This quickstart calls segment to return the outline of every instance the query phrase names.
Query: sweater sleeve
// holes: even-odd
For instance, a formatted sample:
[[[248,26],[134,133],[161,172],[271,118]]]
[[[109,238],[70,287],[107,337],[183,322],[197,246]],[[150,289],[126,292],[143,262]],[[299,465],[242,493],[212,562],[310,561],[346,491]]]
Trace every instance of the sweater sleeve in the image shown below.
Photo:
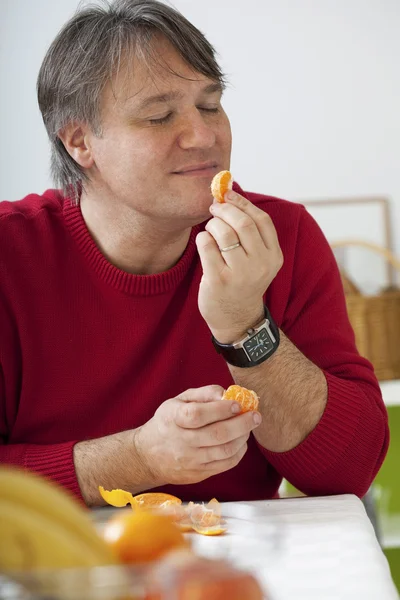
[[[354,335],[348,318],[340,275],[334,255],[320,228],[308,212],[302,208],[299,223],[290,294],[281,328],[294,345],[309,359],[322,369],[326,378],[328,393],[327,406],[319,423],[301,444],[288,452],[274,453],[262,448],[262,452],[275,469],[298,489],[308,495],[321,495],[353,493],[361,497],[367,492],[385,457],[389,441],[389,434],[386,411],[379,386],[370,363],[359,355],[356,348]]]
[[[4,440],[0,438],[0,464],[6,464],[19,467],[27,470],[36,472],[40,475],[53,480],[60,485],[68,489],[79,499],[84,502],[81,493],[74,468],[73,455],[73,447],[76,442],[69,442],[47,445],[23,444],[4,444]]]
[[[13,343],[12,313],[7,310],[2,301],[3,299],[0,294],[0,430],[0,464],[6,464],[37,472],[43,476],[54,480],[59,484],[67,488],[79,499],[83,501],[75,470],[73,458],[73,448],[76,442],[71,441],[55,444],[43,444],[21,443],[17,440],[12,440],[12,433],[13,425],[18,418],[18,404],[20,380],[19,376],[20,368],[16,356],[17,343]],[[5,377],[5,373],[10,373],[14,376]]]

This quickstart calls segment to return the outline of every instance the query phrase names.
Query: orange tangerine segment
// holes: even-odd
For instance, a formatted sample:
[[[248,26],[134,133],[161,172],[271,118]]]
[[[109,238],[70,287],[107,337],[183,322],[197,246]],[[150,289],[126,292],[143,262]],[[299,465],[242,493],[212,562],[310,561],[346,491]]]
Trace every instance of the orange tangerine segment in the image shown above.
[[[257,395],[254,391],[238,385],[232,385],[227,388],[224,392],[222,399],[225,400],[229,400],[238,402],[241,406],[241,414],[245,412],[258,410],[259,404],[259,399]]]
[[[216,174],[213,179],[211,185],[211,192],[214,198],[220,203],[224,203],[225,201],[224,197],[226,192],[232,189],[233,179],[231,173],[227,169]]]
[[[131,493],[121,489],[115,489],[110,491],[106,490],[101,486],[98,487],[100,494],[105,501],[109,504],[115,507],[123,507],[129,504],[133,505],[133,497]]]

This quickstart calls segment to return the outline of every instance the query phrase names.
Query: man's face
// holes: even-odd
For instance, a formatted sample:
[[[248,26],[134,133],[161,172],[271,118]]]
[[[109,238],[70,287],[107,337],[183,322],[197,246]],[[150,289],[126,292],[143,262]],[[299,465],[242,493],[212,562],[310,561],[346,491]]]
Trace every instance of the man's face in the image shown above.
[[[127,64],[113,82],[105,88],[101,109],[101,121],[102,133],[100,137],[90,135],[90,145],[94,164],[89,173],[96,189],[115,206],[123,205],[151,218],[193,224],[209,217],[208,209],[211,203],[210,184],[214,175],[221,170],[230,168],[231,134],[229,121],[221,106],[221,89],[217,83],[192,70],[167,41],[159,40],[156,44],[156,48],[169,69],[161,66],[153,67],[150,72],[146,65],[136,60],[131,73]]]

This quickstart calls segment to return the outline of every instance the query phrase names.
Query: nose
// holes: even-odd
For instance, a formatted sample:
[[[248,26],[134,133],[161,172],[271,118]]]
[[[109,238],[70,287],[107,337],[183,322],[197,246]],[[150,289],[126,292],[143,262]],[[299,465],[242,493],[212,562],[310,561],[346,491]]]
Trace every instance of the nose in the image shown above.
[[[185,150],[195,148],[208,149],[215,145],[216,135],[213,129],[206,121],[205,116],[196,109],[188,115],[186,115],[179,137],[179,144],[181,148]]]

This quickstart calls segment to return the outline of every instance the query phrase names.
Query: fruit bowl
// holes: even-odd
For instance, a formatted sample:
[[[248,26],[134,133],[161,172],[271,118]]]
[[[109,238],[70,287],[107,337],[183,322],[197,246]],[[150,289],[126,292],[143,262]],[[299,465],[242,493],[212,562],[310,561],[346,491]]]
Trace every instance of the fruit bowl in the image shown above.
[[[204,560],[194,556],[190,559],[177,554],[150,566],[106,566],[87,569],[77,569],[39,570],[26,573],[19,572],[8,576],[0,576],[0,596],[2,600],[192,600],[220,600],[230,598],[252,600],[270,599],[261,589],[255,578],[249,573],[232,567],[228,562],[217,560]]]
[[[141,600],[146,598],[146,590],[147,572],[145,567],[127,567],[120,565],[105,566],[89,568],[39,569],[26,572],[15,572],[7,574],[0,583],[0,597],[4,600],[127,600]]]
[[[275,516],[272,520],[263,502],[258,503],[237,502],[233,503],[222,503],[221,508],[226,531],[223,535],[209,537],[192,532],[184,534],[192,550],[199,557],[213,561],[214,565],[208,566],[209,577],[218,580],[218,567],[219,561],[224,561],[240,572],[253,574],[260,584],[264,592],[265,598],[271,598],[267,593],[269,586],[269,572],[280,559],[282,549],[285,542],[285,527],[283,522]],[[123,512],[129,513],[131,509],[106,507],[92,510],[92,515],[98,531],[102,532],[106,523],[116,514]],[[165,598],[174,598],[177,596],[171,595]],[[230,597],[226,593],[225,600]]]

